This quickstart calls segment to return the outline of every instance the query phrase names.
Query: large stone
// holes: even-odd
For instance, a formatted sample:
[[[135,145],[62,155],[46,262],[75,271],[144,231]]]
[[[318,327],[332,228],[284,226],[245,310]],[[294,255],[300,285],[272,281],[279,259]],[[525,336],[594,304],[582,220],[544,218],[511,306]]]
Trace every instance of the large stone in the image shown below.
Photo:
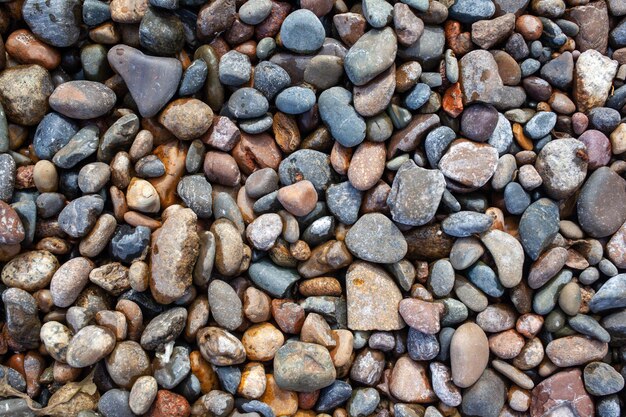
[[[580,112],[585,112],[595,107],[600,107],[604,105],[611,89],[613,79],[617,71],[618,65],[617,61],[612,60],[593,49],[589,49],[581,54],[578,58],[576,62],[574,86],[574,100]]]
[[[348,326],[349,330],[395,330],[403,328],[405,325],[398,311],[399,304],[402,299],[402,295],[392,277],[379,267],[362,261],[355,261],[348,269],[346,276],[346,287]]]
[[[474,142],[464,139],[458,139],[453,142],[440,160],[438,165],[443,175],[461,185],[472,188],[477,188],[481,187],[488,182],[496,171],[499,155],[497,149],[487,144]]]
[[[539,154],[535,163],[535,168],[543,180],[543,184],[549,196],[555,199],[563,199],[568,197],[574,193],[581,185],[585,179],[587,171],[587,164],[585,152],[585,146],[582,142],[572,138],[566,138],[551,141],[544,146]]]
[[[281,389],[300,392],[311,392],[331,385],[334,381],[336,376],[336,372],[330,355],[327,349],[320,345],[295,341],[291,341],[280,348],[276,353],[273,364],[274,366],[274,376],[276,383]]]
[[[420,226],[429,222],[435,215],[445,189],[445,178],[439,170],[429,170],[419,167],[413,162],[406,161],[400,168],[396,174],[387,201],[393,220],[406,225]]]
[[[361,36],[357,42],[353,45],[345,56],[344,65],[346,73],[353,84],[359,86],[365,84],[381,73],[392,65],[395,59],[397,50],[397,41],[393,29],[388,27],[381,30],[373,29]]]
[[[470,387],[480,378],[488,363],[489,357],[489,347],[488,340],[483,330],[477,325],[471,322],[467,322],[456,329],[452,337],[450,345],[450,353],[452,376],[455,385],[462,388]]]
[[[366,261],[378,263],[394,263],[399,261],[406,255],[407,249],[406,241],[400,231],[389,218],[379,213],[369,213],[362,216],[350,229],[345,238],[346,247],[357,257]]]
[[[622,209],[626,206],[626,181],[611,169],[607,167],[601,167],[592,173],[583,186],[580,193],[577,204],[577,211],[579,223],[583,230],[591,236],[596,238],[605,237],[615,233],[626,220],[626,210]]]
[[[161,304],[169,304],[183,296],[185,292],[192,284],[192,271],[199,252],[199,238],[196,230],[197,216],[191,209],[178,209],[169,215],[161,227],[154,235],[152,241],[151,271],[150,286],[153,297]]]
[[[578,32],[574,38],[577,50],[584,52],[590,49],[594,49],[602,54],[606,53],[609,30],[609,18],[607,10],[607,6],[604,1],[600,1],[569,8],[566,10],[565,17],[577,24],[579,28]]]
[[[108,51],[108,61],[112,68],[122,77],[132,96],[142,116],[151,117],[157,114],[173,96],[176,92],[182,75],[182,66],[179,60],[173,58],[149,56],[136,49],[126,45],[116,45]]]
[[[601,360],[608,353],[608,344],[597,340],[591,339],[581,335],[568,336],[554,340],[547,345],[545,350],[548,357],[556,366],[563,367],[578,366],[593,361]]]
[[[79,39],[80,31],[80,18],[82,5],[80,1],[76,0],[55,0],[51,1],[41,0],[26,0],[22,7],[22,16],[35,35],[47,43],[57,47],[67,47],[72,45]]]
[[[616,308],[626,307],[626,274],[619,274],[606,281],[595,294],[590,301],[589,304],[590,309],[595,313]]]
[[[38,65],[24,65],[4,69],[0,75],[0,101],[9,121],[23,125],[30,126],[36,125],[42,120],[48,109],[48,99],[54,90],[54,86],[49,73],[42,67]]]
[[[580,369],[572,369],[557,373],[544,380],[533,389],[530,410],[531,417],[556,416],[569,416],[573,415],[584,416],[594,416],[594,405],[593,401],[586,391],[582,379],[582,373]]]

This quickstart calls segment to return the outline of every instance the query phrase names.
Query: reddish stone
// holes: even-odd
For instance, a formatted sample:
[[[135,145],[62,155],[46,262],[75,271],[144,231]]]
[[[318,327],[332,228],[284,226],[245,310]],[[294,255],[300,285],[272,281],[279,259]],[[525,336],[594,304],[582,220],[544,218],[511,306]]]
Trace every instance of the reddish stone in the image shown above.
[[[232,151],[232,155],[240,169],[244,174],[249,175],[256,170],[269,167],[277,171],[282,158],[280,150],[273,138],[269,134],[265,133],[255,135],[251,135],[241,132],[241,139]]]
[[[269,15],[265,20],[255,27],[255,35],[257,40],[260,40],[266,37],[273,37],[277,34],[283,22],[291,10],[291,5],[286,2],[281,2],[273,1],[272,9]]]
[[[0,244],[6,244],[10,245],[20,243],[25,237],[25,231],[21,221],[18,216],[18,215],[12,207],[3,201],[0,201]]]
[[[462,113],[463,109],[462,92],[460,87],[460,83],[457,82],[449,87],[445,92],[443,97],[442,104],[444,110],[447,114],[453,118],[457,117]]]
[[[581,369],[571,369],[571,370],[560,372],[543,381],[533,389],[530,409],[531,417],[542,417],[549,414],[553,410],[563,407],[572,411],[574,415],[583,416],[594,416],[594,404],[592,400],[585,390],[581,375]]]
[[[155,400],[145,417],[187,417],[190,415],[191,411],[190,405],[184,397],[167,390],[159,390]]]
[[[444,31],[446,42],[456,55],[460,57],[468,52],[472,49],[471,32],[461,32],[461,25],[459,21],[449,20],[444,24]]]
[[[305,313],[303,308],[299,305],[288,299],[273,299],[271,310],[275,321],[283,332],[293,334],[299,334],[305,319]]]

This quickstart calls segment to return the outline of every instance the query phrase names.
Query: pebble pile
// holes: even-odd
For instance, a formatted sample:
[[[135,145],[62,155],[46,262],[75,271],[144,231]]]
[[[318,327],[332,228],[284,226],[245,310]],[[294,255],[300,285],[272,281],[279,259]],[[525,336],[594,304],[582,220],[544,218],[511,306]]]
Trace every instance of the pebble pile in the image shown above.
[[[626,48],[626,0],[109,0],[1,0],[0,9],[0,417],[618,417],[626,415]]]

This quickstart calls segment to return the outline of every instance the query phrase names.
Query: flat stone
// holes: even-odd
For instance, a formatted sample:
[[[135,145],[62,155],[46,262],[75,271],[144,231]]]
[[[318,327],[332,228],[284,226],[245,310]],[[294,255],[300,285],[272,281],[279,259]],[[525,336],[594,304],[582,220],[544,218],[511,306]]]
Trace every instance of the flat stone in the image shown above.
[[[24,2],[22,9],[22,16],[35,35],[49,44],[58,47],[67,47],[72,45],[78,40],[80,33],[80,11],[81,5],[78,1],[68,0],[61,0],[53,2],[47,2],[40,0],[29,0]]]
[[[556,365],[560,367],[578,366],[593,361],[601,360],[608,353],[608,344],[579,335],[574,335],[556,339],[546,345],[546,354],[551,361]]]
[[[373,29],[361,36],[355,44],[350,49],[346,55],[344,62],[345,70],[350,80],[357,86],[363,85],[370,81],[379,74],[391,66],[395,59],[397,50],[397,43],[395,35],[391,28],[380,29]]]
[[[322,23],[314,13],[306,9],[301,9],[290,13],[281,25],[280,36],[284,47],[294,52],[304,54],[313,53],[321,47],[324,41],[325,33]]]
[[[455,385],[462,388],[470,387],[480,378],[488,363],[489,355],[489,347],[488,340],[484,332],[479,326],[474,323],[468,322],[457,328],[453,335],[450,346],[450,352],[452,376]]]
[[[336,372],[327,349],[320,345],[295,341],[291,341],[279,349],[276,354],[274,360],[274,377],[277,384],[281,389],[302,392],[309,392],[324,388],[332,384],[336,376]]]
[[[489,145],[485,144],[477,143],[463,139],[458,139],[453,142],[448,149],[439,162],[439,167],[444,176],[461,184],[468,187],[475,188],[481,187],[489,181],[495,172],[498,160],[498,151]]]
[[[612,170],[606,167],[601,167],[592,173],[583,186],[580,193],[577,204],[577,212],[580,224],[583,230],[593,237],[605,237],[615,233],[626,220],[626,213],[616,208],[626,205],[626,182]]]
[[[623,297],[626,293],[626,274],[619,274],[607,280],[593,296],[589,302],[589,308],[594,312],[599,312],[615,308],[620,308],[626,306],[626,302]]]
[[[538,200],[529,206],[524,212],[520,220],[519,227],[519,233],[522,245],[525,251],[533,260],[537,260],[538,258],[552,242],[559,230],[559,210],[556,204],[550,199],[543,198]]]
[[[379,267],[362,261],[355,261],[348,269],[346,276],[347,312],[348,316],[348,328],[352,330],[396,330],[404,327],[404,323],[398,311],[398,306],[402,296],[392,277]]]
[[[348,232],[345,239],[346,244],[348,248],[355,256],[366,261],[378,263],[393,263],[399,261],[406,255],[407,249],[406,241],[396,226],[385,216],[379,213],[369,213],[361,217]]]
[[[624,387],[624,377],[610,365],[602,362],[593,362],[584,367],[584,382],[586,390],[591,394],[595,396],[604,396],[613,394],[621,391]]]
[[[435,392],[432,390],[428,376],[425,364],[414,361],[407,356],[403,356],[397,360],[391,373],[389,384],[389,389],[392,395],[400,401],[414,403],[423,403],[433,401],[436,397]]]
[[[115,337],[112,331],[106,328],[92,325],[88,325],[75,334],[68,345],[66,356],[67,364],[75,368],[83,368],[94,364],[105,357],[112,352],[115,346]]]
[[[151,272],[150,287],[154,299],[163,304],[168,304],[180,298],[191,285],[192,281],[192,272],[199,250],[199,240],[196,228],[197,216],[189,209],[180,209],[169,215],[152,240]]]
[[[110,65],[123,79],[131,94],[142,116],[151,117],[157,114],[173,96],[176,92],[182,75],[182,66],[177,59],[172,58],[148,56],[136,49],[126,45],[117,45],[110,49],[107,56]]]
[[[49,99],[50,108],[68,117],[75,119],[91,119],[99,117],[109,112],[113,107],[117,99],[115,93],[108,87],[100,83],[92,81],[84,81],[80,80],[67,82],[60,85],[55,89]]]
[[[479,415],[485,417],[498,417],[507,397],[507,391],[503,379],[494,371],[488,368],[480,377],[477,382],[464,392],[461,408],[462,412],[468,415]]]
[[[543,180],[543,184],[549,196],[556,199],[563,199],[573,194],[582,184],[585,179],[587,171],[587,163],[584,157],[585,147],[583,143],[573,138],[565,138],[552,141],[546,144],[538,155],[535,164],[535,168]]]
[[[427,170],[417,166],[412,162],[405,162],[396,173],[387,201],[393,220],[406,225],[419,226],[427,223],[434,217],[442,197],[445,187],[445,180],[441,172],[437,170]]]

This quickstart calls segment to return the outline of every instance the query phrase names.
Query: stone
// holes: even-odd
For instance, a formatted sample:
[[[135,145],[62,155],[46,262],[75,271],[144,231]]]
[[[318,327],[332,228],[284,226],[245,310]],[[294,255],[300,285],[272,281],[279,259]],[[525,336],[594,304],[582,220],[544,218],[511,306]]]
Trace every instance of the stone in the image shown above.
[[[88,195],[72,200],[61,212],[58,217],[59,226],[64,232],[73,237],[77,238],[85,236],[90,231],[104,207],[104,201],[99,195]]]
[[[179,61],[173,58],[146,56],[141,51],[126,45],[118,45],[108,50],[108,61],[112,68],[122,77],[139,109],[142,116],[147,117],[155,116],[175,94],[182,75],[182,67]]]
[[[22,7],[22,16],[35,35],[49,44],[58,47],[67,47],[72,45],[78,40],[80,33],[80,3],[75,1],[59,0],[52,3],[48,3],[37,0],[27,0]]]
[[[0,101],[9,121],[28,126],[32,126],[36,125],[43,119],[47,112],[48,108],[48,99],[54,89],[51,77],[47,71],[42,67],[38,65],[26,65],[22,66],[18,66],[4,70],[0,76]]]
[[[502,285],[507,288],[511,288],[517,285],[521,281],[524,258],[524,252],[521,244],[514,238],[510,235],[497,229],[493,229],[482,235],[481,240],[485,245],[492,255],[498,269],[498,278]]]
[[[115,346],[115,337],[112,331],[106,328],[92,325],[89,325],[84,327],[72,337],[66,351],[66,360],[69,365],[75,368],[83,368],[94,364],[108,355],[112,352]]]
[[[624,305],[623,296],[626,290],[626,274],[620,274],[608,279],[593,296],[589,302],[589,308],[594,312],[599,312],[615,308],[620,308]]]
[[[533,389],[530,411],[532,416],[538,416],[553,413],[576,413],[579,415],[589,415],[594,413],[594,402],[585,390],[582,379],[582,372],[578,369],[571,369],[556,373],[543,381]]]
[[[150,360],[148,356],[139,343],[132,341],[124,341],[117,344],[105,361],[107,372],[115,383],[123,388],[130,389],[138,379],[151,373]]]
[[[199,100],[191,98],[184,98],[173,101],[164,109],[159,117],[159,122],[179,139],[184,140],[192,140],[201,136],[209,129],[213,121],[213,112],[209,106],[203,102]]]
[[[551,361],[556,365],[560,367],[565,367],[581,365],[593,361],[601,360],[606,354],[608,350],[608,344],[579,335],[573,335],[554,340],[546,345],[546,354]]]
[[[606,167],[601,167],[592,173],[583,186],[580,193],[577,204],[577,211],[580,225],[584,231],[593,237],[606,237],[616,232],[626,219],[626,214],[614,208],[619,207],[626,202],[626,189],[624,180],[612,170]]]
[[[16,287],[26,291],[32,292],[47,287],[56,271],[59,267],[59,263],[56,257],[48,251],[27,251],[13,258],[2,268],[1,277],[3,283],[9,287]]]
[[[480,20],[473,23],[471,33],[473,42],[484,49],[488,49],[508,38],[513,31],[515,24],[515,15],[512,13],[508,13],[490,20]]]
[[[346,55],[344,63],[345,70],[350,80],[357,86],[363,85],[370,81],[389,67],[395,59],[397,48],[397,43],[395,35],[391,28],[380,29],[373,29],[361,36],[351,48]]]
[[[475,188],[481,187],[489,181],[495,172],[498,160],[498,151],[489,145],[472,142],[464,139],[456,139],[450,146],[439,162],[439,168],[444,176],[459,183],[464,186]]]
[[[346,283],[348,328],[352,330],[396,330],[404,327],[404,323],[398,311],[398,305],[402,298],[401,293],[391,277],[383,270],[377,266],[361,261],[355,261],[348,269],[346,276]]]
[[[377,213],[370,213],[363,216],[359,219],[349,231],[346,236],[345,241],[348,248],[355,256],[366,261],[378,263],[393,263],[399,261],[406,255],[407,249],[406,241],[395,225],[384,215]],[[381,236],[385,237],[381,240]]]
[[[603,106],[606,101],[614,77],[618,66],[617,62],[610,59],[594,49],[589,49],[581,54],[579,58],[576,62],[574,85],[574,100],[580,112],[585,112],[595,107]]]
[[[477,382],[464,392],[461,409],[464,414],[471,415],[479,415],[485,417],[498,417],[505,402],[507,390],[503,380],[497,373],[488,368],[480,377]]]
[[[162,351],[166,344],[175,340],[180,334],[184,328],[187,317],[187,309],[180,307],[175,307],[164,312],[158,315],[147,324],[141,335],[140,345],[147,350],[153,350]]]
[[[533,260],[537,260],[540,256],[552,242],[559,230],[559,211],[557,205],[552,202],[552,200],[544,198],[536,201],[525,210],[520,220],[519,227],[519,233],[524,250]]]
[[[394,397],[403,402],[418,403],[430,402],[435,398],[435,394],[430,385],[425,365],[411,360],[408,356],[403,356],[396,361],[391,374],[389,384],[389,390]]]
[[[180,209],[171,214],[165,221],[152,240],[151,274],[150,287],[153,297],[160,303],[168,304],[182,297],[185,292],[192,282],[191,273],[199,252],[199,239],[196,230],[197,216],[189,209]]]
[[[563,199],[573,194],[582,184],[585,178],[587,171],[587,165],[584,144],[576,139],[568,138],[563,139],[554,140],[546,144],[538,155],[535,163],[535,167],[542,179],[545,188],[549,196],[556,199]]]
[[[314,105],[316,100],[315,93],[310,88],[294,86],[295,87],[289,87],[280,92],[275,99],[276,106],[281,112],[292,115],[301,114],[310,110]]]
[[[358,145],[365,139],[366,131],[366,123],[351,105],[352,95],[349,91],[337,86],[324,91],[320,95],[318,101],[318,105],[320,116],[329,129],[331,134],[335,140],[345,147],[352,147]]]
[[[243,310],[242,303],[234,289],[224,281],[218,280],[213,280],[209,285],[208,294],[208,298],[213,318],[220,326],[228,330],[234,330],[241,326],[243,319]]]
[[[259,117],[265,114],[269,107],[268,101],[259,91],[254,88],[245,87],[237,90],[232,94],[228,101],[228,109],[234,117],[244,119],[250,119]]]
[[[495,12],[495,6],[493,2],[489,0],[482,0],[475,2],[467,0],[462,0],[454,3],[449,10],[449,15],[452,19],[456,19],[463,23],[472,23],[482,19],[489,19]]]
[[[441,172],[436,170],[427,170],[417,166],[412,162],[405,162],[396,174],[387,201],[393,220],[406,225],[419,226],[427,223],[434,217],[445,188],[445,180]]]
[[[297,53],[306,54],[313,53],[321,47],[324,41],[325,33],[322,23],[314,13],[306,9],[301,9],[290,13],[281,25],[280,34],[282,43],[285,48]]]
[[[336,372],[327,349],[319,345],[295,341],[286,344],[277,351],[274,360],[274,376],[276,383],[281,389],[302,392],[311,392],[331,385],[334,381],[336,376]]]
[[[440,318],[443,314],[445,309],[442,304],[428,302],[412,298],[404,299],[399,303],[399,310],[400,314],[406,323],[411,327],[423,333],[430,334],[437,334],[440,330]]]
[[[591,395],[598,396],[604,396],[616,393],[622,390],[624,386],[624,377],[612,367],[612,366],[602,362],[592,362],[585,366],[584,371],[584,384],[586,389]]]
[[[97,118],[109,112],[113,107],[117,99],[115,93],[108,87],[100,83],[93,81],[71,81],[59,85],[52,93],[49,98],[49,103],[51,108],[61,114],[70,118],[83,120]]]
[[[454,333],[451,341],[450,350],[452,377],[455,385],[462,388],[466,388],[472,386],[481,376],[487,365],[489,357],[489,346],[487,337],[481,328],[472,322],[461,325]]]
[[[150,408],[157,394],[158,388],[157,381],[151,376],[142,376],[137,379],[133,385],[129,395],[129,406],[132,412],[139,415],[146,413]]]

